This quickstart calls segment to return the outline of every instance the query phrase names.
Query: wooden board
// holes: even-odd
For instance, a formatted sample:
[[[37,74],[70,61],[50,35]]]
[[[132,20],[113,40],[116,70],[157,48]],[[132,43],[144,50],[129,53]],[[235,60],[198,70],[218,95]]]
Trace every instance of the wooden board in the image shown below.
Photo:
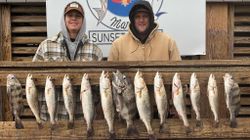
[[[189,135],[186,134],[181,121],[178,119],[167,119],[167,123],[165,125],[167,132],[160,134],[158,133],[159,125],[159,120],[153,120],[152,125],[156,138],[161,139],[223,139],[250,139],[250,129],[249,125],[250,121],[249,119],[238,119],[238,128],[233,129],[229,127],[229,123],[227,119],[220,120],[219,128],[212,128],[212,120],[203,119],[203,125],[204,125],[202,129],[195,127],[195,123],[194,120],[189,120],[191,125],[192,131]],[[61,121],[57,123],[57,127],[54,131],[50,130],[50,123],[46,122],[43,129],[39,130],[35,122],[26,121],[28,122],[24,122],[25,129],[21,130],[17,130],[14,126],[14,122],[0,122],[0,139],[6,139],[10,140],[15,139],[57,139],[55,140],[64,139],[71,139],[75,140],[80,139],[86,139],[86,123],[83,121],[75,121],[75,128],[71,130],[67,130],[67,121]],[[138,130],[140,136],[126,136],[126,124],[122,122],[115,122],[115,130],[117,139],[147,139],[148,137],[144,124],[140,120],[136,120],[134,124]],[[108,134],[107,125],[105,120],[95,120],[93,125],[94,129],[94,135],[91,139],[108,139]]]

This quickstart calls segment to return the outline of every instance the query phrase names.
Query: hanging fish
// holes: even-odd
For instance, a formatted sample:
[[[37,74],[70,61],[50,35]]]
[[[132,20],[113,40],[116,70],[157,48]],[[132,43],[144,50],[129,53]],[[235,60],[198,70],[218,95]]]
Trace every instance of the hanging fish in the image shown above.
[[[232,128],[236,128],[237,126],[236,115],[238,115],[240,110],[240,91],[239,86],[233,79],[232,75],[228,73],[226,73],[224,77],[224,84],[225,92],[226,104],[228,109],[230,113],[230,127]]]
[[[75,106],[74,97],[73,98],[74,94],[72,83],[70,78],[68,74],[65,74],[64,77],[62,85],[63,90],[63,94],[64,104],[67,111],[69,115],[68,129],[73,129],[74,125],[74,115],[75,109],[74,111]]]
[[[216,80],[214,75],[212,74],[211,73],[209,78],[208,85],[208,89],[207,87],[208,93],[208,97],[210,106],[214,116],[214,122],[213,126],[216,128],[219,127],[219,119],[218,114],[219,114],[218,110],[219,111],[218,92]]]
[[[55,87],[51,76],[47,76],[46,80],[45,89],[45,97],[46,103],[48,110],[48,111],[50,118],[51,125],[51,129],[54,130],[56,126],[55,117],[56,106],[56,102]]]
[[[91,87],[88,74],[85,73],[82,78],[80,94],[80,98],[82,105],[83,112],[85,120],[87,124],[87,137],[93,136],[94,132],[93,126],[94,114],[95,114],[94,110],[95,110],[93,98]]]
[[[154,94],[155,100],[157,107],[158,112],[160,120],[160,127],[159,132],[162,133],[163,133],[164,129],[164,124],[166,120],[166,118],[168,106],[167,96],[163,81],[162,75],[158,72],[157,72],[154,78]]]
[[[22,122],[20,118],[20,117],[23,112],[24,108],[22,96],[23,96],[23,90],[21,84],[17,78],[13,74],[9,74],[7,77],[7,93],[9,101],[10,108],[14,116],[15,120],[15,127],[18,129],[23,129],[24,127]]]
[[[196,73],[192,73],[190,80],[190,93],[191,103],[194,111],[196,115],[196,122],[197,120],[196,125],[197,127],[201,127],[202,125],[200,114],[200,96],[201,96],[199,83],[197,77]]]
[[[126,120],[127,126],[127,135],[138,134],[137,130],[134,125],[133,121],[137,112],[136,104],[135,100],[135,96],[133,86],[130,81],[130,79],[123,74],[118,70],[115,72],[113,72],[112,84],[113,86],[113,94],[114,102],[116,106],[116,110],[122,118]]]
[[[172,85],[172,93],[173,103],[177,112],[178,112],[179,117],[182,119],[186,130],[186,133],[190,133],[191,131],[187,117],[186,110],[186,106],[184,100],[184,96],[181,82],[180,77],[181,76],[177,73],[176,72],[173,78]]]
[[[26,96],[27,102],[30,108],[36,119],[37,124],[39,129],[43,128],[42,122],[40,117],[39,114],[40,114],[38,102],[38,91],[34,82],[32,74],[28,74],[26,80]]]
[[[101,105],[103,110],[104,118],[106,119],[109,129],[110,139],[115,139],[114,122],[114,112],[113,99],[112,94],[111,83],[109,77],[109,72],[105,73],[105,71],[102,71],[102,73],[100,77],[100,87]]]
[[[149,135],[149,139],[155,139],[154,133],[151,124],[151,108],[150,99],[147,87],[145,82],[142,76],[143,76],[141,72],[138,70],[134,78],[135,93],[137,109],[139,114],[140,118],[146,127],[147,131]]]

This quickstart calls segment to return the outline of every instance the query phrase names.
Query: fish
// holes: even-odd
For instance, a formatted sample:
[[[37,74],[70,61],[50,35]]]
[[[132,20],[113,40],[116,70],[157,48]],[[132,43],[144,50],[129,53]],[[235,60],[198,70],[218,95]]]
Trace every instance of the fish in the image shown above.
[[[45,89],[45,97],[46,103],[48,110],[49,115],[50,117],[51,129],[54,130],[56,126],[55,118],[56,104],[55,86],[52,80],[52,77],[51,76],[47,76],[46,80]]]
[[[184,95],[181,81],[180,76],[180,74],[179,73],[175,73],[175,74],[172,81],[172,93],[173,103],[177,112],[179,116],[182,120],[184,124],[185,128],[185,130],[187,134],[191,132],[191,131],[187,117],[185,101],[184,100]]]
[[[145,82],[143,78],[143,73],[138,70],[134,78],[134,85],[136,101],[137,108],[140,118],[146,127],[149,137],[149,139],[155,139],[154,132],[151,125],[151,114],[152,116],[151,110],[150,95],[149,97],[148,89]]]
[[[9,105],[12,113],[13,113],[15,120],[15,125],[16,129],[23,129],[24,127],[20,117],[24,110],[24,106],[22,97],[23,95],[23,91],[22,86],[20,82],[16,77],[16,76],[12,74],[8,74],[7,79],[7,93],[9,101]]]
[[[33,79],[33,75],[32,74],[28,74],[26,80],[26,84],[25,88],[26,92],[26,96],[27,102],[30,108],[36,119],[37,124],[39,129],[43,128],[42,121],[39,115],[40,113],[40,111],[38,101],[38,91],[35,84]]]
[[[168,103],[167,96],[163,81],[162,75],[158,72],[157,72],[154,78],[154,94],[155,100],[157,107],[158,113],[160,120],[160,125],[159,132],[162,133],[163,133],[164,129],[164,124],[166,120],[166,118],[168,111]]]
[[[230,127],[232,128],[236,128],[237,126],[236,116],[239,114],[240,108],[240,89],[238,83],[235,82],[232,75],[228,73],[224,73],[226,74],[223,77],[224,81],[225,97],[226,101],[226,105],[230,113]]]
[[[101,104],[104,116],[105,119],[108,125],[109,131],[109,138],[111,139],[115,139],[114,123],[114,106],[112,94],[111,83],[109,77],[109,73],[104,71],[102,71],[100,78],[100,90]]]
[[[105,17],[107,13],[108,5],[108,0],[101,0],[99,1],[101,6],[100,8],[92,8],[96,11],[98,20],[97,26],[98,25],[102,22]]]
[[[134,119],[137,113],[137,111],[135,99],[134,88],[130,80],[127,76],[123,74],[118,70],[115,72],[113,72],[112,82],[113,96],[114,101],[116,108],[116,110],[122,118],[126,120],[127,128],[127,135],[130,136],[134,134],[138,134],[138,132],[134,125]]]
[[[190,80],[190,96],[192,107],[196,115],[196,125],[197,127],[201,127],[202,125],[200,113],[200,97],[201,95],[200,88],[196,73],[192,73]]]
[[[63,90],[63,95],[64,103],[66,110],[67,111],[69,116],[68,129],[73,129],[74,125],[74,115],[75,109],[74,111],[75,107],[74,96],[74,92],[70,76],[67,74],[65,74],[63,80],[62,86]]]
[[[210,107],[213,113],[214,117],[214,122],[213,126],[216,128],[219,127],[219,119],[218,114],[219,114],[218,110],[219,111],[218,92],[216,80],[214,75],[212,74],[210,74],[208,82],[207,93],[209,101]]]
[[[82,77],[80,93],[80,98],[82,105],[83,112],[85,121],[86,121],[87,125],[87,137],[89,137],[93,136],[94,132],[93,125],[94,116],[95,112],[94,113],[95,108],[93,98],[90,82],[88,74],[84,73],[83,77]]]

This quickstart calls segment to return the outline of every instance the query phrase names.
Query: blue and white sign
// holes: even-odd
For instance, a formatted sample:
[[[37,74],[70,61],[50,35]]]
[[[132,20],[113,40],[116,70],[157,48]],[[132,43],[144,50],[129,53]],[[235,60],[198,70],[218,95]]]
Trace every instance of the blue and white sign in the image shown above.
[[[204,55],[206,46],[205,39],[206,23],[205,19],[206,13],[206,0],[148,0],[151,4],[153,9],[156,21],[160,26],[161,31],[165,32],[174,38],[181,53],[181,55]],[[104,54],[104,56],[108,56],[111,45],[114,40],[123,34],[126,33],[129,26],[129,17],[128,19],[129,12],[133,5],[137,0],[75,0],[82,4],[85,12],[85,17],[87,25],[87,34],[92,42],[97,44],[102,50]],[[64,8],[71,0],[47,0],[47,20],[48,38],[54,35],[60,31],[60,21],[62,17]]]

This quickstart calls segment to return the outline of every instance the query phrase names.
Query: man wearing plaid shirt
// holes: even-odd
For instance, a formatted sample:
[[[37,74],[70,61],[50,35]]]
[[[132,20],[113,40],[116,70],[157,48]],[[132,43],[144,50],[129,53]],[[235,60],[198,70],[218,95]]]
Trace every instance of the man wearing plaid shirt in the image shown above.
[[[70,61],[98,61],[102,60],[103,55],[101,49],[94,44],[90,43],[85,33],[86,29],[86,20],[84,17],[84,10],[81,5],[77,2],[71,2],[65,7],[62,20],[61,21],[61,32],[55,36],[51,38],[45,40],[40,44],[36,53],[32,61],[37,62],[41,61],[44,62],[50,62],[57,61],[55,62]],[[67,112],[64,106],[63,101],[61,90],[56,89],[57,103],[56,120],[64,119],[68,118]],[[40,94],[39,100],[41,113],[40,115],[43,120],[48,120],[49,116],[44,95],[45,94]],[[82,114],[81,105],[79,94],[75,94],[76,102],[75,114]]]

